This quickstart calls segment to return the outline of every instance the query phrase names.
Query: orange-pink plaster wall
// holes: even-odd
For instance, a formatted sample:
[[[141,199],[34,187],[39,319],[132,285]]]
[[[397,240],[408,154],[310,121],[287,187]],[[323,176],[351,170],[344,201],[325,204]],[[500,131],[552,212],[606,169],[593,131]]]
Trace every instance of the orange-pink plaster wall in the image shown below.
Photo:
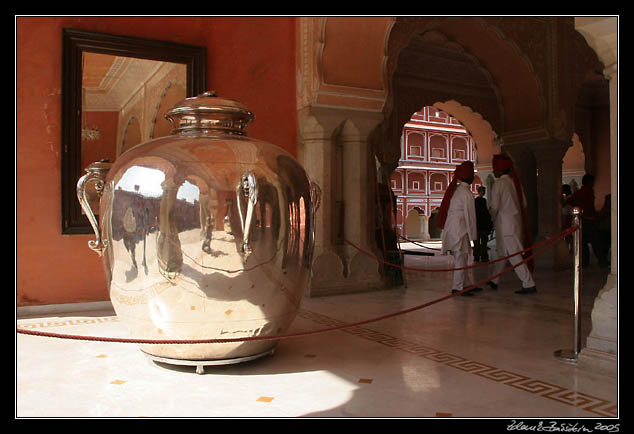
[[[256,113],[257,119],[248,129],[250,136],[274,143],[296,155],[297,147],[295,85],[295,18],[225,17],[17,17],[16,22],[16,284],[18,306],[97,301],[108,300],[108,293],[100,258],[87,247],[87,242],[95,236],[61,234],[61,86],[62,28],[69,27],[93,31],[207,46],[207,88],[218,92],[220,96],[240,101]]]

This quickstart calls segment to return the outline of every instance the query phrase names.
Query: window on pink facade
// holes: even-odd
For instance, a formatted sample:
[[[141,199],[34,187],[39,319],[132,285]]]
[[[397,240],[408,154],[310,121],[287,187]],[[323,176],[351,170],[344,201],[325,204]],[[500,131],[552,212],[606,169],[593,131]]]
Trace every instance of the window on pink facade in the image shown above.
[[[432,160],[436,160],[440,159],[447,160],[447,140],[445,136],[435,134],[430,136],[430,142],[431,154]]]
[[[410,133],[405,136],[407,141],[407,157],[412,157],[416,159],[424,158],[425,152],[424,154],[425,138],[424,133]]]
[[[469,155],[468,149],[469,145],[468,142],[468,138],[464,137],[453,137],[452,142],[452,149],[453,153],[452,158],[454,160],[459,160],[463,161],[468,159]]]
[[[447,186],[447,180],[446,175],[437,173],[433,173],[430,178],[431,192],[433,194],[439,194],[437,193],[443,194]]]

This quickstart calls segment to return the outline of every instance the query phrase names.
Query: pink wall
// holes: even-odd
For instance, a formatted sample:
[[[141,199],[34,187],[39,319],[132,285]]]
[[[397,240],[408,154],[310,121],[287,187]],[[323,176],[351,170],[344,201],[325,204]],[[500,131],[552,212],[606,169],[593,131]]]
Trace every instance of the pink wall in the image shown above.
[[[207,47],[207,88],[218,92],[219,96],[240,101],[257,114],[257,119],[248,129],[250,136],[277,144],[296,155],[295,48],[295,18],[214,17],[17,17],[16,22],[16,156],[17,228],[16,255],[17,270],[16,277],[17,301],[19,306],[108,300],[108,294],[100,258],[87,247],[87,242],[95,236],[61,234],[61,86],[62,28],[67,27],[99,32],[179,42]]]
[[[116,158],[116,137],[119,112],[111,111],[100,111],[98,112],[85,112],[84,114],[87,126],[91,127],[95,126],[99,129],[100,135],[97,139],[86,141],[82,140],[82,167],[86,167],[92,163],[103,159],[107,159],[113,162]]]

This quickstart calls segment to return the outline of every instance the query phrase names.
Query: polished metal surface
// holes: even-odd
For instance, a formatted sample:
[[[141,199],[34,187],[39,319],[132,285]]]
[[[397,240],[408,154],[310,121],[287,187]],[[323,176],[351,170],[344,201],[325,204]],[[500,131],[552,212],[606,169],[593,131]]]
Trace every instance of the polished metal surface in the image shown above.
[[[574,253],[574,291],[573,295],[574,301],[573,334],[574,335],[572,349],[564,349],[555,351],[554,355],[559,359],[569,363],[576,363],[581,349],[580,311],[582,268],[581,264],[582,252],[582,209],[579,207],[574,207],[572,211],[573,217],[573,225],[578,228],[574,233],[573,249]]]
[[[233,132],[236,124],[228,121],[217,128],[210,128],[211,123],[191,118],[218,116],[209,109],[202,114],[176,107],[170,114],[178,127],[171,136],[156,139],[131,149],[116,160],[105,179],[100,205],[101,237],[104,241],[103,256],[112,304],[134,338],[165,340],[219,339],[274,335],[285,332],[295,317],[308,282],[314,242],[314,212],[319,200],[319,190],[294,158],[280,147]],[[278,343],[275,339],[258,341],[202,344],[148,344],[141,347],[144,352],[156,357],[186,360],[240,359],[268,352]],[[213,103],[214,97],[204,94],[205,108]],[[243,125],[245,110],[236,115],[238,124]]]
[[[76,190],[78,199],[82,208],[86,214],[96,236],[96,240],[92,240],[88,242],[89,247],[101,256],[106,246],[107,241],[103,240],[101,233],[99,229],[97,219],[92,209],[88,195],[87,188],[90,183],[95,184],[94,189],[96,194],[100,197],[103,193],[103,189],[105,184],[104,180],[110,168],[110,164],[106,161],[101,161],[90,164],[85,170],[87,172],[78,181]]]
[[[193,360],[177,359],[154,356],[150,354],[145,354],[149,359],[155,362],[163,363],[171,365],[188,366],[196,366],[196,374],[204,374],[204,366],[215,366],[240,363],[247,362],[271,355],[275,352],[274,348],[273,348],[262,353],[250,355],[250,356],[226,359],[208,360]]]

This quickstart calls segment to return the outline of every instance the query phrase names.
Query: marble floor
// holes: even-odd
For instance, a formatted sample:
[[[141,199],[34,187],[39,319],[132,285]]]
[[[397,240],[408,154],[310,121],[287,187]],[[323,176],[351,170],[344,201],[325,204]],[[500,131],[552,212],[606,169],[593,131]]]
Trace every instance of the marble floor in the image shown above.
[[[589,372],[553,357],[554,350],[572,348],[573,334],[572,270],[553,272],[547,264],[538,263],[535,278],[539,292],[522,296],[513,292],[521,286],[513,273],[503,276],[497,291],[486,288],[472,297],[455,296],[415,311],[378,321],[339,330],[281,340],[273,355],[242,364],[205,367],[203,375],[197,374],[195,367],[168,365],[149,360],[134,344],[72,340],[17,334],[15,342],[15,418],[423,418],[434,421],[462,418],[502,421],[504,428],[518,418],[604,419],[608,423],[618,416],[619,379]],[[308,331],[383,316],[441,298],[450,293],[451,272],[422,273],[409,271],[405,276],[405,285],[386,290],[316,298],[305,298],[290,332]],[[17,312],[17,327],[79,335],[125,337],[128,332],[107,304],[104,309],[91,311]],[[583,344],[591,325],[589,317],[594,298],[605,282],[607,271],[594,266],[584,271],[581,309]],[[448,258],[405,255],[407,267],[443,267]],[[476,270],[476,277],[488,277],[486,268]]]

